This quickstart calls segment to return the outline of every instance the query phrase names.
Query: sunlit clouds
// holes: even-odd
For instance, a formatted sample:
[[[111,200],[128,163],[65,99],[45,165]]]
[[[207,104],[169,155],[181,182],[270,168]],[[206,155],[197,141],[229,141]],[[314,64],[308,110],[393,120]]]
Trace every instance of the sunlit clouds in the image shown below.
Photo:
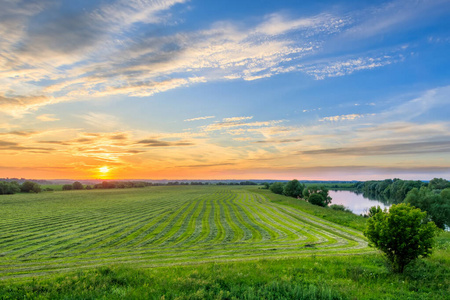
[[[450,177],[450,121],[449,42],[446,38],[450,5],[444,1],[391,1],[381,4],[340,1],[330,5],[317,5],[314,1],[293,3],[275,2],[267,5],[251,1],[244,6],[239,2],[220,3],[179,0],[115,0],[111,1],[5,1],[0,12],[0,177],[137,179],[148,178],[160,179],[267,178],[371,178],[397,174],[418,178],[430,174]]]

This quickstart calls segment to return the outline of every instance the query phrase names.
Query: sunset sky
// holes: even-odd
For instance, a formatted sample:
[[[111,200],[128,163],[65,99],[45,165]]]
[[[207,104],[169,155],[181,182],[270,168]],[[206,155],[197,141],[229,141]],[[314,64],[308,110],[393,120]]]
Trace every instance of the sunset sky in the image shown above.
[[[0,177],[91,179],[293,179],[360,180],[392,178],[413,179],[450,178],[450,1],[279,1],[257,0],[246,1],[166,0],[77,0],[0,0]]]

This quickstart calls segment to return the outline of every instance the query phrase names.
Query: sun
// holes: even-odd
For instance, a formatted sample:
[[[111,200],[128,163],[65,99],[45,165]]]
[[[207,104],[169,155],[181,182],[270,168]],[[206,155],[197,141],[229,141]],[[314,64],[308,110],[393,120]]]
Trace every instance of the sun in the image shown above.
[[[99,168],[100,173],[105,174],[106,174],[110,171],[109,167],[105,166]]]

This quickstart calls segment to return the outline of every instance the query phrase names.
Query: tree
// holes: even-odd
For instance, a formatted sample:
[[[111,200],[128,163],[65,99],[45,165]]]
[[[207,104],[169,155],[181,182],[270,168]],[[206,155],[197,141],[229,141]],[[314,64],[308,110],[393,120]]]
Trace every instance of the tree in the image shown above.
[[[374,206],[370,208],[368,213],[368,217],[370,218],[374,216],[378,213],[382,213],[383,212],[380,206]]]
[[[327,206],[327,202],[326,204],[324,197],[320,194],[316,193],[312,194],[308,197],[308,202],[314,205],[322,206],[323,207]]]
[[[435,190],[431,191],[431,190],[425,187],[421,187],[420,190],[416,188],[412,189],[407,195],[405,199],[405,203],[409,203],[413,206],[419,208],[423,211],[426,211],[429,218],[441,229],[445,229],[445,226],[450,226],[450,189],[445,189],[440,192]]]
[[[428,187],[429,189],[434,190],[442,190],[448,188],[450,188],[450,182],[445,179],[441,178],[434,178],[429,182]]]
[[[313,204],[322,206],[326,206],[331,203],[332,198],[328,195],[328,189],[324,186],[311,185],[309,186],[304,188],[303,193],[303,197],[309,202]],[[320,197],[314,196],[311,202],[310,198],[313,194],[314,195],[315,194],[322,196]]]
[[[0,194],[14,194],[18,192],[20,192],[20,187],[18,183],[14,181],[12,182],[8,182],[0,181]]]
[[[394,272],[402,273],[406,265],[421,256],[426,257],[431,254],[435,236],[438,230],[434,222],[426,220],[426,213],[407,204],[402,203],[397,205],[392,205],[389,210],[380,211],[372,210],[375,214],[368,219],[364,235],[369,239],[370,245],[375,247],[382,251],[391,265]]]
[[[73,189],[73,185],[69,184],[66,184],[62,186],[62,189],[63,191],[68,190],[72,190]]]
[[[73,190],[81,190],[83,189],[83,185],[79,182],[77,181],[72,184]]]
[[[296,198],[301,197],[302,197],[302,193],[305,186],[298,181],[299,180],[293,179],[295,180],[290,181],[284,186],[283,190],[283,194],[287,196]]]
[[[25,192],[29,193],[30,192],[34,192],[36,193],[41,192],[41,189],[39,184],[29,181],[24,181],[20,188],[21,192]]]
[[[276,182],[272,184],[271,183],[270,189],[273,193],[277,194],[281,194],[283,193],[284,185],[284,184],[280,182]]]

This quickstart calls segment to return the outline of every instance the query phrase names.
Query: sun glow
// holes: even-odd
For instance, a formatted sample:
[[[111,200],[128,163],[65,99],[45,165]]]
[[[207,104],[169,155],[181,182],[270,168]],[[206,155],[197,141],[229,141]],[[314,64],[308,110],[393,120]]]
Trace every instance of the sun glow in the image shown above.
[[[99,168],[99,172],[103,174],[107,174],[110,170],[109,167],[105,166]]]

